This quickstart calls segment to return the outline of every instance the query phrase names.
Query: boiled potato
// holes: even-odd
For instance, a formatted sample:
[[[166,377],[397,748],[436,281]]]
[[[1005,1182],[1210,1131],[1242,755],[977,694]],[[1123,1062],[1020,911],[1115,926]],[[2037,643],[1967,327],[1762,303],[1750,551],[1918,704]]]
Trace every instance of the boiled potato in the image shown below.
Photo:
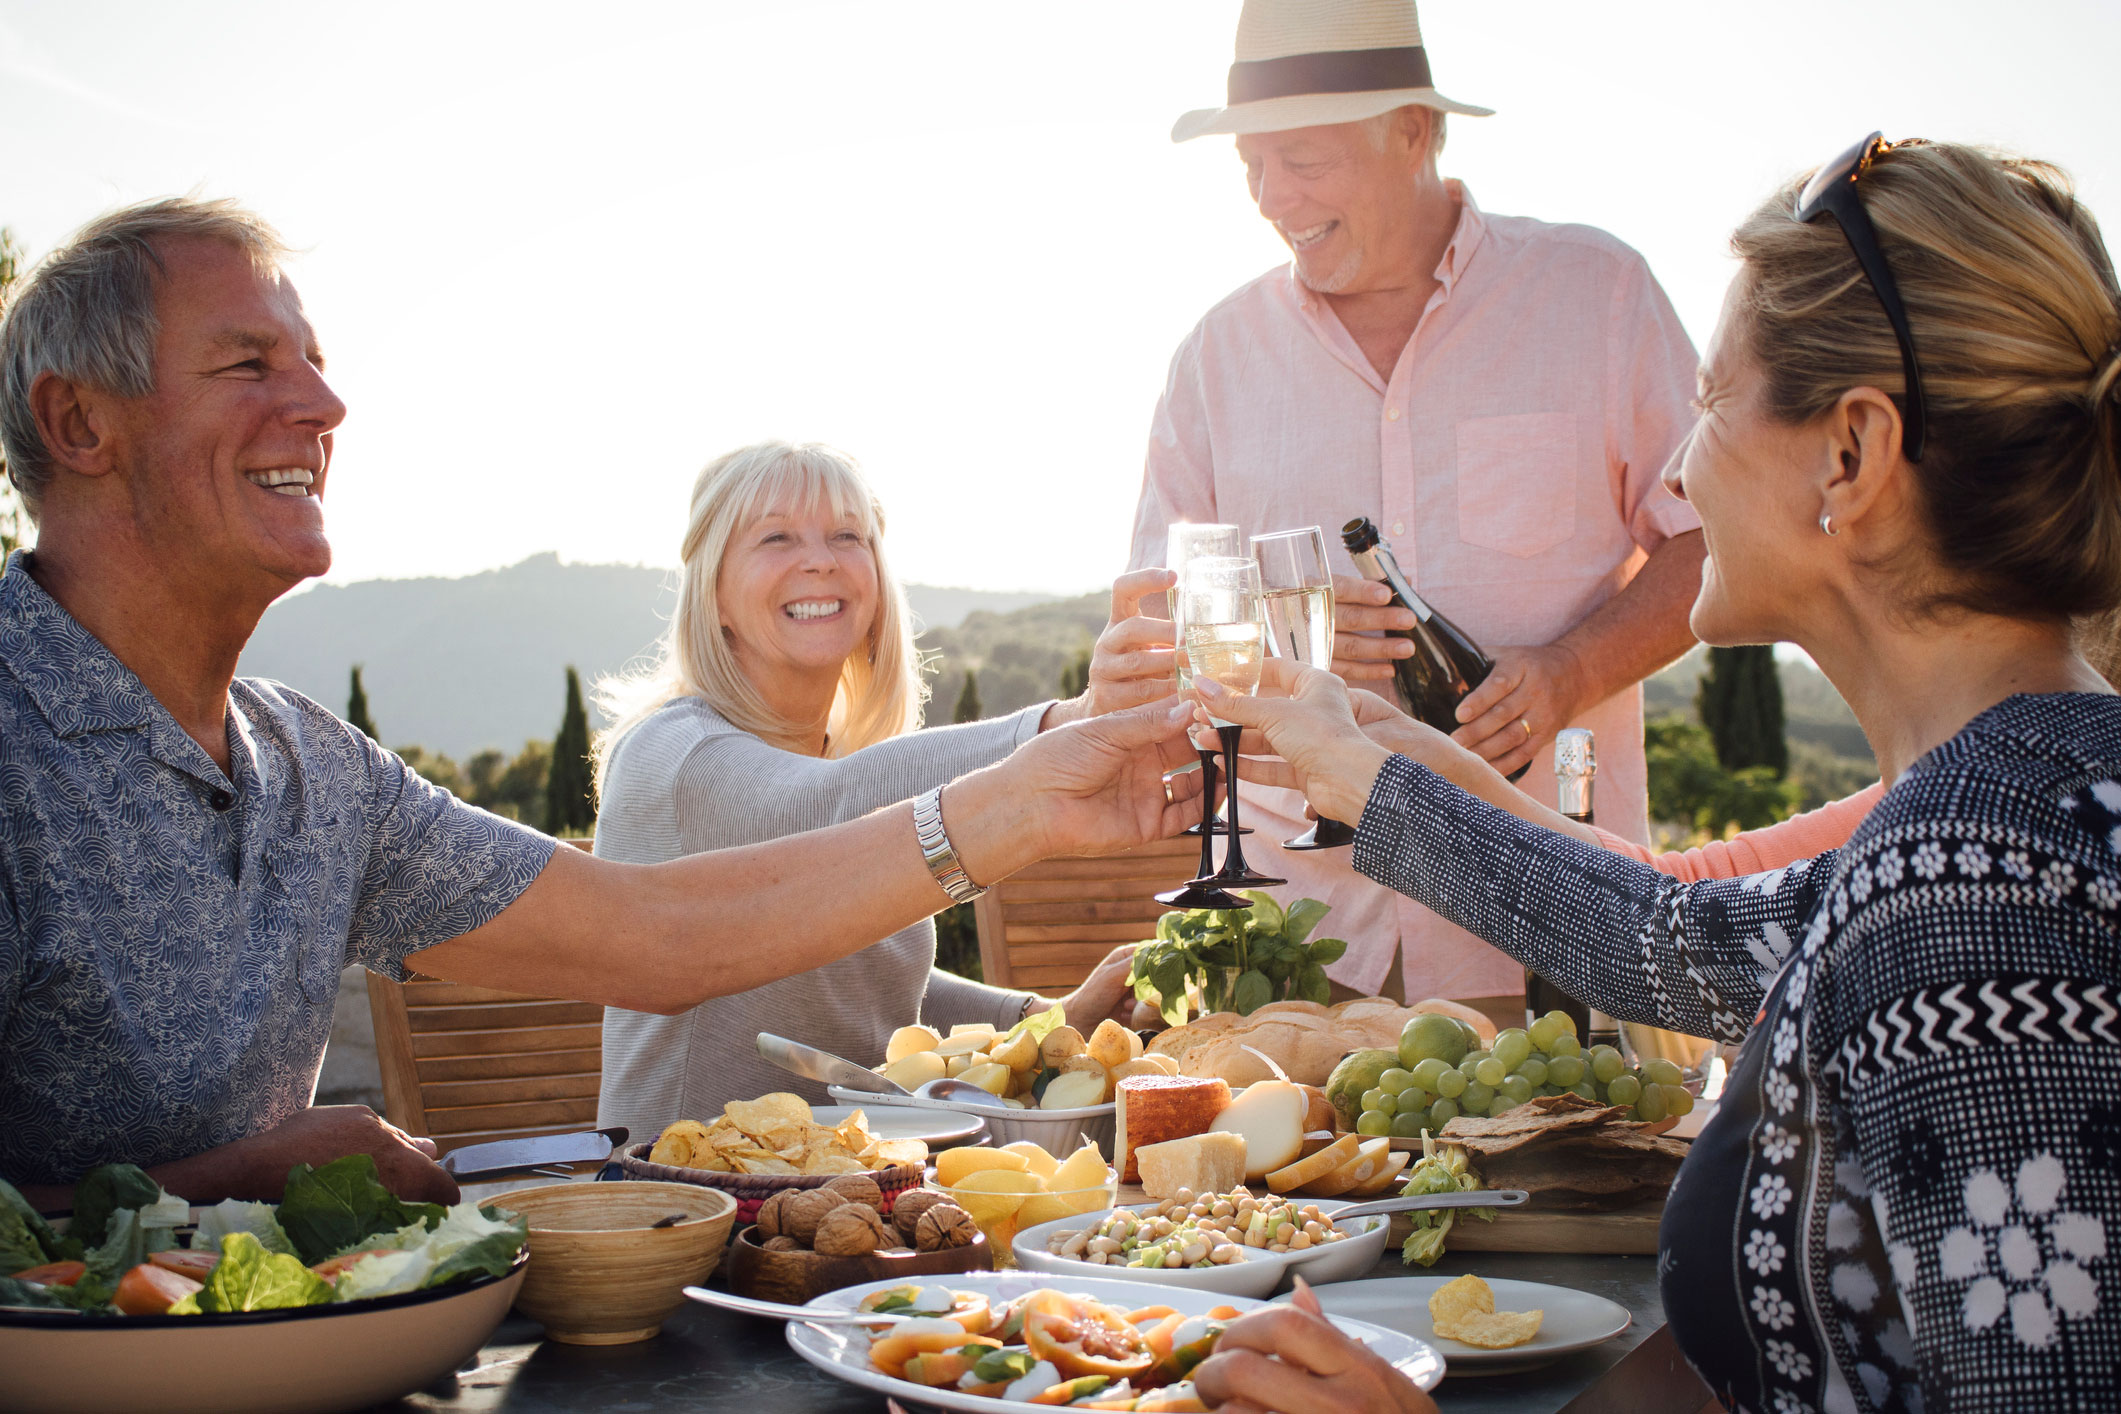
[[[1027,1031],[1017,1035],[1014,1039],[998,1043],[989,1053],[990,1060],[1016,1071],[1036,1069],[1040,1056],[1040,1047]]]
[[[1109,1018],[1100,1022],[1087,1043],[1088,1054],[1107,1068],[1117,1066],[1140,1056],[1144,1048],[1139,1036]]]
[[[924,1050],[911,1053],[883,1067],[880,1073],[887,1079],[910,1091],[934,1080],[944,1078],[947,1072],[946,1062],[934,1052]]]
[[[896,1062],[911,1054],[932,1050],[941,1043],[943,1038],[931,1028],[920,1025],[909,1025],[896,1029],[887,1043],[885,1058],[887,1063]]]
[[[1100,1105],[1110,1096],[1109,1072],[1099,1068],[1068,1071],[1057,1075],[1048,1082],[1040,1102],[1040,1108],[1054,1110],[1086,1107]]]
[[[990,1023],[976,1022],[955,1024],[950,1028],[949,1037],[954,1039],[963,1036],[981,1034],[987,1036],[990,1046],[997,1033],[996,1028]]]
[[[934,1053],[947,1058],[960,1055],[984,1056],[994,1043],[991,1031],[949,1037],[934,1048]]]
[[[1086,1052],[1086,1044],[1084,1038],[1076,1028],[1063,1024],[1048,1034],[1040,1046],[1040,1054],[1045,1066],[1058,1069],[1063,1061]]]
[[[990,1063],[975,1064],[958,1078],[986,1090],[998,1097],[1006,1098],[1010,1092],[1015,1074],[1006,1067]]]

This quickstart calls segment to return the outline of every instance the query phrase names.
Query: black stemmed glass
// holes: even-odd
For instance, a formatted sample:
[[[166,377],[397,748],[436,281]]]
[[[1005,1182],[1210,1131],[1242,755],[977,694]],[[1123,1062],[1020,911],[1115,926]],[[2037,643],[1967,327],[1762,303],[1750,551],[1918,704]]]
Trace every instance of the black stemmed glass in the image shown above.
[[[1232,524],[1175,522],[1168,527],[1166,565],[1183,582],[1187,565],[1196,558],[1212,557],[1237,558],[1244,554],[1240,528]],[[1215,775],[1215,752],[1199,749],[1198,758],[1204,781],[1202,824],[1184,830],[1185,836],[1228,835],[1231,827],[1215,814],[1214,797]],[[1175,660],[1179,691],[1186,692],[1191,674],[1184,646],[1183,608],[1176,585],[1169,596],[1174,635]],[[1200,873],[1206,875],[1212,867],[1212,855],[1204,848]],[[1224,906],[1188,903],[1187,907]]]
[[[1232,693],[1248,695],[1255,691],[1266,651],[1266,619],[1258,563],[1249,557],[1194,559],[1179,587],[1185,627],[1183,648],[1195,676],[1210,678]],[[1287,881],[1252,871],[1243,856],[1239,813],[1237,763],[1242,730],[1238,725],[1211,718],[1218,732],[1224,758],[1225,794],[1230,834],[1221,869],[1188,882],[1203,888],[1271,887]]]
[[[1332,581],[1322,529],[1317,526],[1253,536],[1250,544],[1260,569],[1270,654],[1330,670],[1334,640],[1334,603]],[[1345,847],[1353,843],[1355,830],[1343,822],[1320,816],[1308,831],[1281,844],[1286,850],[1305,851]]]

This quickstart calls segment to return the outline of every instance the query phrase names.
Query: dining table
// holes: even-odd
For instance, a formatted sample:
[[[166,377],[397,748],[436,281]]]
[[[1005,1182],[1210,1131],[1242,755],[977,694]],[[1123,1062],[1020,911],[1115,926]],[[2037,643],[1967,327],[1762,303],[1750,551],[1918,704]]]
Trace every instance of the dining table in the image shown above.
[[[884,1414],[884,1397],[833,1377],[804,1362],[787,1343],[783,1322],[746,1316],[687,1302],[649,1340],[616,1346],[572,1346],[546,1340],[537,1324],[513,1312],[456,1376],[413,1395],[374,1408],[373,1414],[575,1414],[589,1409],[608,1414]],[[1541,1368],[1516,1374],[1447,1376],[1433,1395],[1445,1414],[1700,1414],[1717,1406],[1675,1348],[1664,1320],[1654,1256],[1498,1252],[1447,1254],[1432,1268],[1408,1268],[1390,1248],[1366,1277],[1478,1274],[1485,1278],[1546,1282],[1594,1293],[1625,1306],[1633,1321],[1619,1336]],[[904,1407],[918,1414],[919,1401],[907,1400]]]

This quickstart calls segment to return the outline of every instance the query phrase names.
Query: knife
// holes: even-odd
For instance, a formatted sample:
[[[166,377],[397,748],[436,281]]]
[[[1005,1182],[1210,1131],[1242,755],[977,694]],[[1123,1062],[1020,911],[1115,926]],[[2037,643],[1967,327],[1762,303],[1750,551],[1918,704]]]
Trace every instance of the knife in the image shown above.
[[[603,1161],[628,1138],[628,1130],[620,1125],[602,1130],[497,1141],[456,1148],[439,1159],[440,1166],[461,1181],[481,1180],[508,1173],[527,1171],[548,1165],[564,1165]]]
[[[799,1076],[856,1091],[885,1096],[904,1097],[911,1094],[901,1086],[865,1068],[825,1051],[769,1033],[760,1032],[756,1039],[757,1050],[764,1059]]]

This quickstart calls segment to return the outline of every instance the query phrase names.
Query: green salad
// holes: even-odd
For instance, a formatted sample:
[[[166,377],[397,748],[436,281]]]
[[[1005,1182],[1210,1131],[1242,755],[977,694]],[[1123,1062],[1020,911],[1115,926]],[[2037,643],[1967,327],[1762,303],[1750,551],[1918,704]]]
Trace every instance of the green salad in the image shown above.
[[[73,1218],[62,1236],[11,1186],[0,1179],[0,1306],[71,1310],[93,1315],[204,1314],[314,1306],[400,1294],[508,1271],[527,1240],[527,1222],[517,1214],[467,1201],[451,1207],[402,1201],[380,1182],[372,1157],[364,1154],[292,1170],[279,1204],[231,1199],[200,1211],[195,1229],[189,1203],[167,1193],[137,1166],[111,1165],[92,1170],[75,1188]]]

